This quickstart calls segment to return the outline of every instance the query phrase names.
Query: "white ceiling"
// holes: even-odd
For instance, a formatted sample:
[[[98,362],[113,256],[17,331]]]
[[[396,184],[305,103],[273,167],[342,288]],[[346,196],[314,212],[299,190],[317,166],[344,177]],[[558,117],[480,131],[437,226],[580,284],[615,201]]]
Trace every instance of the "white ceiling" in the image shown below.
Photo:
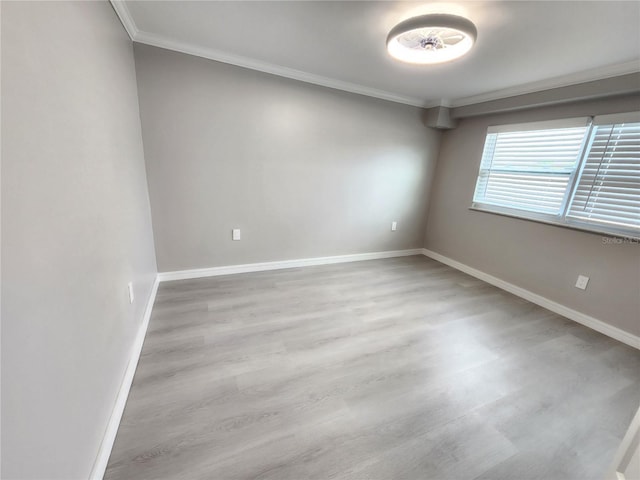
[[[319,1],[113,1],[114,6],[133,40],[335,88],[420,106],[446,105],[457,106],[640,71],[640,1],[479,1],[467,2]],[[394,25],[412,16],[435,12],[464,15],[476,24],[478,32],[477,43],[468,55],[451,63],[427,66],[406,65],[388,56],[385,44],[387,34]]]

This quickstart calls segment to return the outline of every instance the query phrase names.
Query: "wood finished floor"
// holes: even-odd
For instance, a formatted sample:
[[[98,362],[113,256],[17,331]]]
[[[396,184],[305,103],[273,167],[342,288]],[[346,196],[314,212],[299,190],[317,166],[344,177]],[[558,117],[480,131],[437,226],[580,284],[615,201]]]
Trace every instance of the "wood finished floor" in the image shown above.
[[[372,479],[397,480],[432,479],[580,479],[602,479],[640,401],[640,352],[616,341],[425,257],[417,256],[161,283],[137,372],[105,477],[109,480],[166,479]]]

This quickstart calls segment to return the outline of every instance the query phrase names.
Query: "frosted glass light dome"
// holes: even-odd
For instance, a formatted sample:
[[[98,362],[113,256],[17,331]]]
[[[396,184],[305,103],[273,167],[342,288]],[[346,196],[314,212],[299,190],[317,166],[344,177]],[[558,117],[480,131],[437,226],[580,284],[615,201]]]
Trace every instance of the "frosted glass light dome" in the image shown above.
[[[390,55],[401,61],[417,64],[433,64],[447,62],[459,58],[468,52],[474,45],[477,35],[476,27],[471,21],[463,17],[447,14],[429,14],[408,19],[395,26],[390,32],[387,38],[387,48]]]

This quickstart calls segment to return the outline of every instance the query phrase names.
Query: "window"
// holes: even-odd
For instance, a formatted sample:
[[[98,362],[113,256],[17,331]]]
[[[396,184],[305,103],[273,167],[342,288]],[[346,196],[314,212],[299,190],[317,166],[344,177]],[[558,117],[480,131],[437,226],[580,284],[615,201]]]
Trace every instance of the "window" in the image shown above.
[[[487,134],[474,196],[472,208],[620,236],[640,237],[640,113],[627,114],[489,127]]]

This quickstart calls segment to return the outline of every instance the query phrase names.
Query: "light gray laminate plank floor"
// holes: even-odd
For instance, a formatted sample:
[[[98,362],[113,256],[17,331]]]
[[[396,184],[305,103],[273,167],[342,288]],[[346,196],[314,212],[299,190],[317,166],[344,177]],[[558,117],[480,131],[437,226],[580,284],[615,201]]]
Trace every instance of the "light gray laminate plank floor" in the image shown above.
[[[425,479],[602,479],[640,401],[640,352],[428,258],[417,256],[170,282],[160,285],[143,351],[105,477],[109,480],[163,479],[383,479],[402,480]]]

